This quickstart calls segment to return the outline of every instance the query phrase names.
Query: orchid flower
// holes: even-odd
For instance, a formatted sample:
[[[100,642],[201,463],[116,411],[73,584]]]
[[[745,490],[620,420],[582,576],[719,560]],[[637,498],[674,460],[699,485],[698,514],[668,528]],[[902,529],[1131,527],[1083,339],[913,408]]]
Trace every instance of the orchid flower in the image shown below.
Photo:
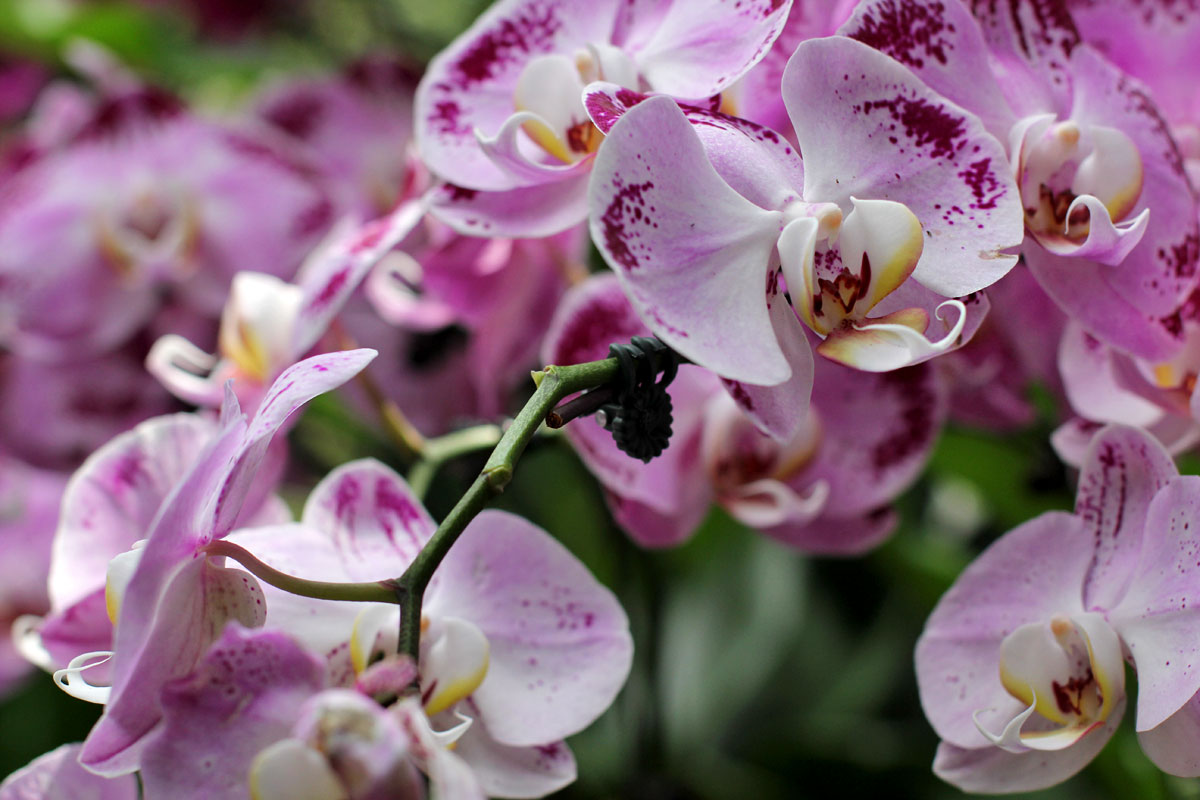
[[[358,62],[339,76],[313,79],[293,79],[269,86],[256,101],[255,115],[292,137],[302,142],[320,165],[322,174],[333,189],[338,207],[365,220],[381,216],[411,194],[415,175],[409,164],[408,141],[412,134],[412,97],[416,83],[415,75],[398,62],[381,59],[368,59]]]
[[[1200,242],[1196,203],[1175,144],[1147,90],[1082,41],[1063,3],[1052,3],[1053,14],[1030,0],[1009,0],[974,7],[977,20],[958,0],[867,0],[839,32],[869,44],[896,58],[937,91],[979,114],[995,135],[1008,141],[1011,166],[1018,184],[1028,237],[1023,255],[1040,283],[1063,309],[1101,340],[1147,359],[1167,358],[1179,348],[1174,313],[1195,285]]]
[[[469,768],[450,749],[457,737],[455,732],[434,733],[415,699],[401,701],[386,709],[355,689],[329,688],[326,662],[281,632],[246,630],[235,624],[228,626],[190,675],[163,687],[164,722],[146,746],[140,773],[148,795],[188,798],[249,796],[258,800],[287,800],[300,796],[316,800],[369,800],[373,798],[425,798],[418,768],[429,776],[434,797],[483,798]]]
[[[219,308],[235,270],[248,263],[287,277],[331,222],[332,208],[310,168],[270,132],[240,130],[206,121],[187,112],[177,100],[159,91],[140,87],[102,99],[84,120],[73,122],[61,145],[34,151],[21,168],[6,178],[5,201],[0,219],[0,316],[5,319],[0,341],[21,355],[60,359],[107,351],[127,341],[155,312],[162,286],[183,287],[190,305],[207,314]]]
[[[931,614],[916,649],[916,667],[923,709],[942,741],[933,769],[943,778],[967,791],[996,793],[1039,789],[1064,780],[1087,764],[1111,736],[1126,704],[1125,659],[1136,668],[1138,684],[1136,726],[1143,749],[1162,769],[1184,775],[1200,775],[1200,746],[1187,734],[1196,724],[1194,697],[1200,689],[1199,646],[1195,633],[1200,612],[1191,600],[1200,570],[1200,478],[1178,475],[1169,456],[1154,439],[1137,429],[1110,425],[1095,436],[1083,466],[1074,514],[1048,512],[1012,530],[989,547],[958,579]]]
[[[147,735],[161,722],[160,688],[168,681],[188,674],[230,618],[251,626],[261,625],[265,614],[261,589],[249,574],[212,562],[204,553],[205,545],[228,534],[235,524],[275,431],[306,401],[349,380],[372,359],[375,351],[361,350],[315,356],[286,370],[266,394],[256,416],[248,422],[229,391],[218,433],[204,448],[153,518],[144,546],[119,555],[109,563],[105,598],[116,627],[111,655],[111,687],[96,687],[82,677],[88,664],[74,663],[57,677],[62,686],[85,698],[107,703],[103,714],[84,743],[80,761],[98,774],[117,775],[136,770]]]
[[[503,512],[485,511],[472,521],[435,573],[423,599],[418,675],[422,708],[436,731],[454,729],[466,717],[471,723],[456,741],[455,753],[470,765],[485,793],[509,797],[539,797],[564,786],[574,778],[574,760],[562,739],[585,728],[610,704],[629,673],[632,651],[627,619],[613,596],[563,547],[529,522]],[[368,460],[347,464],[334,471],[312,492],[299,524],[238,530],[229,539],[277,569],[311,579],[346,581],[380,580],[401,575],[436,527],[402,479],[383,465]],[[345,662],[361,677],[378,655],[395,652],[399,613],[393,606],[308,600],[267,588],[268,625],[285,629],[317,652],[329,653],[333,679],[346,683]]]
[[[425,211],[418,201],[400,205],[386,216],[360,227],[344,221],[303,265],[295,283],[287,283],[268,273],[240,272],[234,278],[220,324],[219,356],[208,354],[180,336],[171,334],[158,339],[147,358],[147,369],[179,398],[202,406],[219,407],[226,382],[233,379],[240,403],[251,412],[283,369],[299,360],[316,344],[368,272],[419,223]]]
[[[646,465],[617,449],[610,434],[594,421],[580,419],[565,430],[583,461],[604,486],[615,518],[642,546],[673,546],[692,536],[714,501],[742,523],[804,552],[853,554],[873,547],[894,529],[896,520],[888,504],[919,475],[946,414],[946,396],[935,370],[921,365],[892,373],[871,375],[823,360],[816,365],[812,403],[797,434],[779,442],[758,430],[711,373],[685,364],[668,389],[673,401],[673,438],[663,455]],[[547,363],[570,364],[604,357],[609,343],[649,333],[621,291],[615,275],[597,276],[569,293],[557,312],[542,352]]]
[[[1019,244],[1021,223],[1016,187],[1005,173],[1003,149],[975,117],[930,91],[898,63],[854,41],[836,38],[802,42],[785,70],[783,90],[804,159],[774,132],[722,115],[599,85],[589,89],[588,107],[601,130],[611,130],[598,156],[591,188],[593,238],[643,318],[660,338],[691,360],[742,386],[748,413],[755,414],[754,390],[778,385],[777,394],[802,398],[811,382],[811,359],[804,326],[823,338],[816,351],[831,359],[861,369],[882,372],[918,363],[961,344],[978,325],[983,307],[979,296],[945,300],[977,292],[1002,276],[1016,260],[1002,251]],[[787,437],[795,428],[804,406],[796,401],[797,413],[777,425],[758,419],[774,436]]]
[[[583,221],[587,213],[587,184],[592,158],[603,137],[582,106],[583,87],[596,79],[700,101],[721,93],[765,54],[786,20],[792,0],[766,0],[642,3],[599,0],[582,5],[558,0],[505,0],[495,4],[431,63],[418,89],[415,106],[417,146],[430,169],[448,184],[436,195],[435,214],[470,235],[541,236],[559,232]]]

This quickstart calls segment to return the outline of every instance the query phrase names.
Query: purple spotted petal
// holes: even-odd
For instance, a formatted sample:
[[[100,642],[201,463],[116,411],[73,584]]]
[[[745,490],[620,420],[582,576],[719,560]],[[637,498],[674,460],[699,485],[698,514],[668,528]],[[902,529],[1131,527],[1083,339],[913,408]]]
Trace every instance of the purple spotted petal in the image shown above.
[[[1094,547],[1092,562],[1084,586],[1084,606],[1090,609],[1112,609],[1130,585],[1147,530],[1147,511],[1159,490],[1178,475],[1173,460],[1157,441],[1140,429],[1122,426],[1109,426],[1098,433],[1093,440],[1080,475],[1075,512],[1083,521],[1088,531],[1084,540]]]
[[[0,800],[118,800],[135,800],[140,797],[136,777],[126,776],[111,779],[92,774],[78,763],[79,744],[66,744],[42,756],[8,776],[0,785]]]
[[[332,472],[314,489],[306,503],[302,519],[305,526],[322,532],[330,539],[349,579],[355,581],[378,580],[400,576],[438,527],[403,479],[388,467],[369,458],[345,464]]]
[[[1000,646],[1003,638],[1021,625],[1050,619],[1055,615],[1083,612],[1082,588],[1091,558],[1090,548],[1079,546],[1087,535],[1085,523],[1076,516],[1059,512],[1048,512],[1007,533],[982,553],[962,574],[934,610],[917,645],[915,660],[922,707],[935,730],[948,744],[970,748],[991,746],[977,729],[972,716],[978,711],[983,725],[996,731],[1025,708],[1007,693],[999,679]]]
[[[1162,316],[1174,311],[1195,286],[1200,248],[1200,224],[1197,220],[1197,206],[1177,148],[1155,103],[1144,86],[1120,72],[1089,47],[1081,46],[1074,51],[1071,63],[1075,90],[1072,117],[1080,123],[1114,127],[1132,139],[1142,157],[1143,181],[1141,197],[1125,219],[1132,220],[1145,209],[1150,209],[1149,222],[1140,242],[1118,267],[1105,272],[1109,283],[1132,305],[1150,315]]]
[[[1182,777],[1200,777],[1200,695],[1195,695],[1181,708],[1156,727],[1138,734],[1138,740],[1143,750],[1155,765],[1169,774]]]
[[[1051,110],[1064,116],[1070,107],[1071,77],[1069,62],[1072,52],[1080,42],[1080,36],[1064,4],[1057,2],[1048,5],[1030,0],[997,0],[989,3],[972,3],[972,11],[978,20],[991,56],[997,63],[997,72],[1003,76],[1001,86],[1018,117],[1039,111]]]
[[[288,736],[304,701],[325,687],[324,663],[281,633],[248,631],[231,624],[208,651],[191,675],[168,684],[163,691],[163,724],[148,742],[139,768],[147,795],[178,799],[247,796],[250,766],[259,752],[271,744]]]
[[[911,277],[926,287],[947,297],[958,297],[984,288],[1002,277],[1016,262],[1016,256],[1003,253],[1020,245],[1024,234],[1023,212],[1003,146],[984,127],[978,118],[929,89],[901,64],[854,40],[835,37],[801,43],[784,74],[783,93],[806,165],[804,197],[807,202],[836,202],[848,208],[850,198],[888,200],[903,203],[915,214],[925,231],[924,250]]]
[[[115,439],[93,454],[72,477],[64,494],[61,522],[55,536],[54,556],[48,581],[53,608],[65,609],[104,585],[106,572],[110,559],[130,549],[136,541],[146,538],[162,503],[189,471],[197,454],[216,432],[215,426],[204,418],[188,413],[151,419]]]
[[[597,582],[582,564],[554,539],[527,521],[505,512],[484,511],[471,523],[440,566],[426,596],[425,609],[432,617],[458,617],[474,624],[488,639],[491,655],[486,678],[471,696],[494,739],[510,746],[529,746],[558,740],[583,729],[610,705],[628,675],[633,653],[627,618],[612,593]]]
[[[1140,558],[1128,591],[1108,616],[1130,653],[1138,672],[1137,730],[1144,731],[1157,727],[1200,690],[1200,644],[1195,635],[1200,606],[1194,593],[1200,573],[1200,476],[1176,477],[1155,496],[1146,515]]]
[[[434,173],[452,183],[494,192],[516,187],[512,177],[483,154],[475,135],[476,129],[489,136],[494,135],[514,112],[514,92],[523,67],[537,55],[556,53],[572,55],[590,42],[605,43],[612,32],[619,5],[616,0],[602,0],[584,5],[557,0],[536,3],[529,0],[505,0],[494,5],[430,63],[416,94],[414,113],[417,147]]]
[[[372,267],[397,245],[421,220],[425,212],[423,204],[414,201],[400,206],[387,215],[328,244],[316,262],[305,265],[297,280],[303,291],[303,299],[294,329],[292,353],[297,357],[307,352],[326,331],[333,319],[345,304]]]
[[[965,750],[947,742],[940,743],[933,766],[934,772],[941,778],[966,792],[988,794],[1034,791],[1061,783],[1082,770],[1099,752],[1113,735],[1123,715],[1126,702],[1123,697],[1104,725],[1090,733],[1074,745],[1060,751],[1031,751],[1015,755],[993,746]]]
[[[1015,121],[991,67],[983,34],[969,9],[957,0],[867,0],[857,6],[849,20],[838,29],[838,33],[866,44],[902,63],[933,89],[959,105],[976,113],[995,136],[1004,138]]]
[[[649,99],[627,112],[612,130],[597,157],[590,189],[592,238],[617,273],[640,316],[661,339],[693,361],[731,379],[765,385],[782,383],[792,372],[776,341],[765,299],[767,268],[779,231],[781,215],[754,206],[723,181],[711,165],[693,128],[673,101],[666,97]]]
[[[1067,397],[1073,410],[1089,420],[1099,423],[1113,422],[1148,427],[1159,421],[1164,413],[1160,405],[1134,391],[1123,382],[1119,361],[1127,357],[1088,334],[1078,323],[1069,322],[1059,345],[1058,363]]]

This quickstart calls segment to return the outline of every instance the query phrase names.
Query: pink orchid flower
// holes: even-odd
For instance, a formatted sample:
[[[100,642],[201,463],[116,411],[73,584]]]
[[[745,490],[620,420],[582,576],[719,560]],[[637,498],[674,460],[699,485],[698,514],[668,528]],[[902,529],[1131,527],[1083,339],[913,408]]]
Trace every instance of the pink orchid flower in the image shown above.
[[[637,311],[659,338],[696,363],[744,386],[746,396],[769,394],[803,397],[811,383],[812,358],[804,327],[823,337],[816,350],[828,358],[860,369],[883,372],[924,361],[969,339],[987,305],[976,293],[1005,274],[1017,259],[1003,252],[1021,242],[1019,200],[1001,147],[977,118],[934,93],[897,62],[853,40],[836,37],[802,42],[785,70],[783,90],[803,157],[771,130],[705,110],[598,85],[591,87],[587,105],[600,128],[610,131],[599,154],[591,186],[593,240],[621,279]],[[798,403],[794,415],[775,424],[759,419],[776,436],[792,434],[804,409]]]
[[[315,356],[284,371],[266,394],[255,417],[247,422],[230,391],[223,409],[219,432],[202,450],[154,516],[144,546],[118,556],[109,563],[105,600],[115,624],[110,687],[76,686],[85,665],[73,665],[58,680],[84,698],[106,702],[104,713],[84,743],[80,761],[98,774],[120,775],[137,769],[147,736],[162,720],[159,690],[167,681],[188,674],[230,618],[251,626],[261,625],[265,615],[261,589],[249,574],[209,561],[203,547],[231,532],[265,457],[272,435],[310,398],[343,384],[366,366],[376,353],[368,349]]]
[[[643,546],[673,546],[692,536],[714,501],[742,523],[804,552],[853,555],[877,544],[894,529],[896,520],[889,503],[918,476],[946,417],[946,396],[936,371],[925,364],[887,374],[864,373],[830,362],[818,362],[811,406],[797,435],[780,442],[759,431],[711,373],[685,364],[668,390],[673,400],[672,442],[662,455],[646,465],[617,449],[610,433],[593,420],[579,419],[565,430],[583,461],[602,483],[616,520]],[[609,344],[649,333],[622,292],[614,275],[597,276],[568,294],[556,315],[542,352],[548,363],[568,364],[606,357]]]
[[[553,0],[502,0],[482,15],[477,22],[431,62],[415,96],[416,143],[429,168],[448,184],[437,195],[434,213],[460,230],[471,235],[542,236],[562,231],[585,220],[588,206],[586,189],[592,158],[604,135],[590,121],[581,101],[585,84],[602,79],[635,90],[649,90],[702,101],[720,93],[763,57],[784,24],[792,0],[633,2],[602,0],[583,4]]]
[[[532,524],[502,511],[484,511],[469,525],[435,573],[423,600],[421,649],[418,666],[422,708],[436,730],[451,730],[469,718],[470,726],[456,738],[455,753],[469,765],[487,795],[539,798],[574,780],[574,760],[562,739],[583,729],[611,704],[630,670],[632,648],[627,618],[614,597],[565,548]],[[380,580],[401,575],[436,527],[402,479],[383,465],[369,460],[349,463],[334,471],[311,493],[299,524],[236,531],[230,539],[275,568],[305,578],[340,581]],[[267,587],[268,625],[285,629],[316,651],[328,654],[334,679],[343,684],[373,663],[377,655],[395,652],[399,613],[394,606],[306,600]]]
[[[1111,736],[1126,706],[1125,661],[1136,669],[1138,682],[1136,726],[1143,749],[1163,770],[1181,775],[1200,776],[1200,748],[1192,733],[1200,724],[1195,696],[1200,688],[1200,608],[1191,600],[1200,580],[1200,477],[1179,476],[1169,456],[1154,439],[1136,428],[1110,426],[1095,436],[1081,472],[1075,514],[1049,511],[998,539],[963,573],[935,608],[916,647],[916,668],[923,709],[942,741],[933,767],[940,776],[966,791],[991,793],[1035,790],[1063,781],[1087,764]]]
[[[1177,147],[1147,90],[1082,41],[1063,2],[1051,4],[1053,12],[1030,0],[1007,0],[974,6],[975,15],[957,0],[871,0],[860,5],[840,32],[876,47],[896,58],[937,91],[979,114],[994,134],[1008,141],[1028,234],[1023,254],[1039,282],[1064,311],[1103,341],[1145,358],[1167,358],[1179,349],[1176,311],[1196,284],[1200,242],[1197,208]]]
[[[105,778],[88,771],[78,763],[79,744],[66,744],[42,756],[8,776],[0,785],[0,800],[78,800],[83,797],[92,800],[137,800],[139,796],[137,780],[133,775],[114,778]]]

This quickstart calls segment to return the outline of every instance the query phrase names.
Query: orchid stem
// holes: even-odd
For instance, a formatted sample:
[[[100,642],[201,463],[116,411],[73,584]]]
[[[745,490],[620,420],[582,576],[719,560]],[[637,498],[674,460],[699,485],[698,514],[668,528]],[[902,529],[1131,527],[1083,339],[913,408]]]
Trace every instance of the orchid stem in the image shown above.
[[[604,385],[617,376],[619,363],[613,358],[569,366],[550,366],[532,375],[538,388],[500,438],[485,465],[470,487],[448,514],[405,572],[394,581],[397,600],[402,607],[398,651],[417,660],[419,654],[420,620],[422,597],[432,575],[470,521],[497,496],[502,493],[512,478],[516,463],[549,414],[561,400],[574,393]]]
[[[293,594],[319,599],[347,601],[398,603],[397,594],[392,581],[384,581],[357,583],[342,583],[308,580],[283,573],[267,565],[244,548],[230,541],[218,539],[211,542],[203,548],[208,556],[223,556],[233,559],[249,572],[266,583]]]
[[[449,461],[463,455],[487,448],[494,448],[502,437],[502,430],[498,425],[487,424],[464,429],[438,437],[426,440],[422,459],[413,467],[408,477],[409,486],[419,499],[424,499],[434,476],[439,468]]]
[[[385,431],[397,447],[406,458],[423,458],[426,444],[425,438],[407,418],[396,404],[390,400],[368,371],[364,368],[356,378],[376,408]],[[345,350],[354,349],[357,345],[353,337],[346,331],[339,321],[335,320],[331,325],[331,329],[336,337],[340,348]]]

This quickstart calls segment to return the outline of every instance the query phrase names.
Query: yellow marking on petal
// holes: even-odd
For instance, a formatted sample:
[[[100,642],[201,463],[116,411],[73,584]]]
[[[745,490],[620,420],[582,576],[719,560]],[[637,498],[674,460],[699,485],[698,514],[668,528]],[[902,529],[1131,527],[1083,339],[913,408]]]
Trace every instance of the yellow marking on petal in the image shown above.
[[[484,657],[478,667],[473,671],[454,680],[438,683],[435,691],[426,703],[424,709],[427,715],[432,716],[449,708],[475,691],[483,681],[486,676],[490,662],[490,653],[485,652]]]
[[[1153,368],[1154,379],[1158,387],[1163,388],[1174,388],[1179,382],[1176,377],[1174,368],[1171,364],[1157,364]]]
[[[522,123],[522,128],[524,132],[548,153],[562,162],[568,164],[573,163],[567,144],[545,123],[539,120],[530,119]],[[524,111],[519,106],[516,111]]]

